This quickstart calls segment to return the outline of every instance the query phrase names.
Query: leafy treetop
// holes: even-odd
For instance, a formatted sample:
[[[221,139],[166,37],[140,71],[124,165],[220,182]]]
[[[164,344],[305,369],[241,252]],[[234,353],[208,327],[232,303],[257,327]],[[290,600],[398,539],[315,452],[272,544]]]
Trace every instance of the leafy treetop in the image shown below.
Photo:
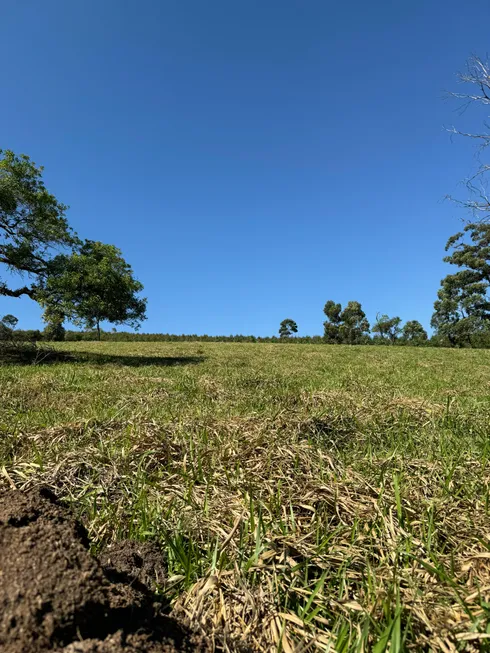
[[[288,318],[284,320],[280,323],[279,334],[281,338],[288,338],[294,333],[298,333],[298,326],[294,320]]]
[[[72,247],[78,243],[78,239],[69,226],[65,216],[67,207],[61,203],[45,188],[42,178],[43,167],[38,167],[25,155],[17,156],[10,150],[0,150],[0,263],[5,265],[8,269],[34,279],[46,276],[54,248]],[[11,288],[6,281],[0,279],[0,295],[19,297],[23,295],[35,298],[36,284]]]
[[[382,338],[386,338],[394,343],[401,331],[400,325],[401,323],[401,318],[397,316],[391,318],[386,314],[377,317],[377,321],[373,327],[372,331],[379,334]]]
[[[411,320],[406,322],[402,330],[402,337],[404,341],[413,343],[420,342],[428,340],[428,335],[426,331],[420,322],[416,320]]]
[[[78,251],[70,255],[60,255],[53,260],[51,266],[51,273],[47,278],[40,294],[40,302],[53,312],[58,312],[76,324],[82,324],[90,328],[96,328],[100,338],[100,322],[105,321],[117,324],[125,324],[138,329],[141,320],[145,320],[146,300],[137,296],[143,288],[141,283],[134,278],[131,267],[123,258],[119,249],[114,246],[87,240]]]

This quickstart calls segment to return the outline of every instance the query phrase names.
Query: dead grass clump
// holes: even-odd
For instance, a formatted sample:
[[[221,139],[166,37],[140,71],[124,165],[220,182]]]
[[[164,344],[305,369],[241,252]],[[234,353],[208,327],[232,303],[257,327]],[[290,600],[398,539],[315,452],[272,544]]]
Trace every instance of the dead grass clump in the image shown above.
[[[417,423],[423,425],[435,419],[439,419],[443,416],[446,409],[444,405],[436,403],[423,399],[411,397],[396,397],[387,404],[386,408],[386,412],[395,418],[405,417]]]
[[[175,608],[233,648],[237,640],[257,650],[295,650],[304,646],[321,648],[340,645],[346,623],[355,628],[349,636],[353,641],[363,632],[367,649],[374,643],[377,631],[367,624],[385,619],[387,606],[397,602],[403,607],[396,618],[417,645],[455,651],[456,643],[481,632],[486,615],[485,602],[490,600],[490,559],[483,535],[490,532],[490,524],[485,507],[454,496],[456,481],[471,472],[471,461],[455,469],[445,485],[445,468],[439,464],[395,459],[375,461],[364,473],[340,464],[322,448],[306,440],[292,421],[286,429],[284,419],[237,418],[159,426],[156,422],[74,424],[29,435],[33,441],[51,445],[41,468],[21,463],[7,471],[15,486],[43,482],[59,489],[76,506],[82,506],[91,537],[106,543],[126,536],[151,537],[163,543],[177,571],[169,587],[182,585]],[[64,450],[62,445],[77,441],[77,450]],[[135,513],[140,523],[136,531],[133,522]]]

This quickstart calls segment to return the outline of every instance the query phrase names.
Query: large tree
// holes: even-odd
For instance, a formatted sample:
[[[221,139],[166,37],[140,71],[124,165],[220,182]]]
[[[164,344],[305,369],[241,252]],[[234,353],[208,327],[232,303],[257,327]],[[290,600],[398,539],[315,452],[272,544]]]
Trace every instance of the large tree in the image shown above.
[[[44,279],[49,272],[50,263],[57,249],[76,246],[78,240],[71,230],[65,216],[66,206],[58,201],[45,187],[42,178],[43,168],[36,166],[27,155],[16,156],[11,150],[0,150],[0,264],[4,264],[10,272],[19,273],[25,279],[22,285],[13,286],[4,279],[0,279],[0,295],[13,297],[28,296],[35,299],[39,279]]]
[[[114,246],[92,241],[86,241],[77,252],[70,255],[60,255],[51,261],[50,272],[39,294],[40,300],[48,311],[61,314],[76,324],[82,324],[89,328],[95,328],[100,340],[100,325],[102,321],[118,324],[124,324],[137,328],[142,320],[146,319],[146,300],[137,296],[143,288],[141,283],[134,278],[131,267],[123,258],[119,249]]]

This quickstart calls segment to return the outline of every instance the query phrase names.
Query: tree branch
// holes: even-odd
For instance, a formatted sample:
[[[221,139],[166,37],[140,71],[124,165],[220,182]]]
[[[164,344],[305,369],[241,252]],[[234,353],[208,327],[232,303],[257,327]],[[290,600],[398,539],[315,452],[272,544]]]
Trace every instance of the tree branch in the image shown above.
[[[18,298],[25,295],[33,299],[35,294],[35,290],[27,286],[13,290],[9,289],[3,282],[0,286],[0,296],[6,296],[16,298]]]

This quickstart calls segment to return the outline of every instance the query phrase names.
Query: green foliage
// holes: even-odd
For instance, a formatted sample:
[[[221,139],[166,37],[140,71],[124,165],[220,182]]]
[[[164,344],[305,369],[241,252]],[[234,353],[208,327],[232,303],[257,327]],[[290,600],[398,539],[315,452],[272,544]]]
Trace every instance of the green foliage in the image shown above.
[[[22,274],[33,280],[34,283],[13,289],[8,286],[6,281],[0,280],[0,295],[19,297],[24,295],[36,298],[36,280],[47,275],[54,248],[73,247],[79,241],[70,229],[65,216],[66,206],[62,204],[46,189],[42,180],[43,167],[38,167],[25,155],[17,156],[10,150],[0,150],[0,263],[5,265],[8,269]]]
[[[331,324],[339,325],[341,321],[341,317],[340,316],[342,311],[342,307],[340,303],[336,303],[332,300],[328,300],[324,307],[324,312],[328,319]]]
[[[18,318],[10,314],[7,314],[0,319],[0,341],[12,340],[14,330],[18,323]]]
[[[336,303],[332,300],[328,300],[323,309],[327,319],[324,323],[324,339],[326,343],[335,344],[339,344],[342,342],[340,330],[341,320],[340,316],[342,311],[342,307],[340,303]]]
[[[393,344],[395,343],[401,331],[401,317],[390,317],[385,314],[382,315],[377,317],[377,320],[372,329],[373,333],[378,333],[383,340],[389,340]]]
[[[50,323],[44,328],[42,336],[44,340],[50,342],[60,342],[65,340],[65,329],[62,323]]]
[[[297,333],[298,329],[296,322],[293,320],[288,318],[281,322],[279,330],[279,334],[281,338],[290,338],[293,333]]]
[[[438,298],[434,304],[434,313],[431,320],[431,325],[435,330],[437,335],[441,336],[447,340],[451,346],[472,346],[474,336],[487,330],[488,304],[486,297],[487,287],[485,283],[475,281],[475,276],[470,272],[465,270],[452,275],[448,275],[441,283],[441,287],[438,293]]]
[[[119,249],[114,246],[87,240],[78,251],[70,255],[60,255],[53,260],[51,266],[51,273],[47,278],[39,295],[41,303],[46,307],[52,307],[74,323],[83,325],[91,329],[96,329],[100,339],[100,322],[105,321],[117,324],[126,324],[137,329],[141,321],[145,319],[146,299],[141,299],[137,295],[143,288],[142,284],[134,279],[131,267],[123,258]]]
[[[443,278],[434,309],[431,325],[436,331],[437,335],[447,340],[451,346],[471,346],[475,337],[479,338],[488,331],[490,312],[490,303],[488,295],[490,284],[490,225],[482,223],[470,223],[465,227],[464,231],[454,235],[447,241],[446,250],[453,250],[443,260],[462,269],[456,273]]]
[[[40,330],[34,330],[15,330],[15,336],[16,340],[20,342],[24,341],[25,342],[30,342],[34,343],[38,341],[42,340],[43,336]]]
[[[66,332],[63,323],[65,319],[65,316],[58,306],[54,305],[46,305],[43,315],[43,319],[46,324],[46,326],[43,332],[43,339],[47,341],[56,342],[64,341]]]
[[[356,301],[349,301],[343,311],[341,305],[330,300],[325,303],[324,312],[328,319],[324,323],[324,338],[325,342],[335,344],[359,344],[368,342],[367,334],[369,333],[369,324],[360,303]]]
[[[18,318],[10,314],[6,314],[0,321],[1,324],[7,328],[14,330],[16,327],[18,323]]]
[[[361,344],[366,342],[370,327],[369,323],[363,310],[360,303],[356,301],[349,301],[347,305],[340,315],[342,323],[340,327],[342,342],[349,344]]]
[[[415,345],[424,343],[428,341],[428,336],[426,331],[421,324],[421,323],[416,320],[410,320],[412,321],[407,321],[402,330],[402,338],[405,343],[409,343]]]

